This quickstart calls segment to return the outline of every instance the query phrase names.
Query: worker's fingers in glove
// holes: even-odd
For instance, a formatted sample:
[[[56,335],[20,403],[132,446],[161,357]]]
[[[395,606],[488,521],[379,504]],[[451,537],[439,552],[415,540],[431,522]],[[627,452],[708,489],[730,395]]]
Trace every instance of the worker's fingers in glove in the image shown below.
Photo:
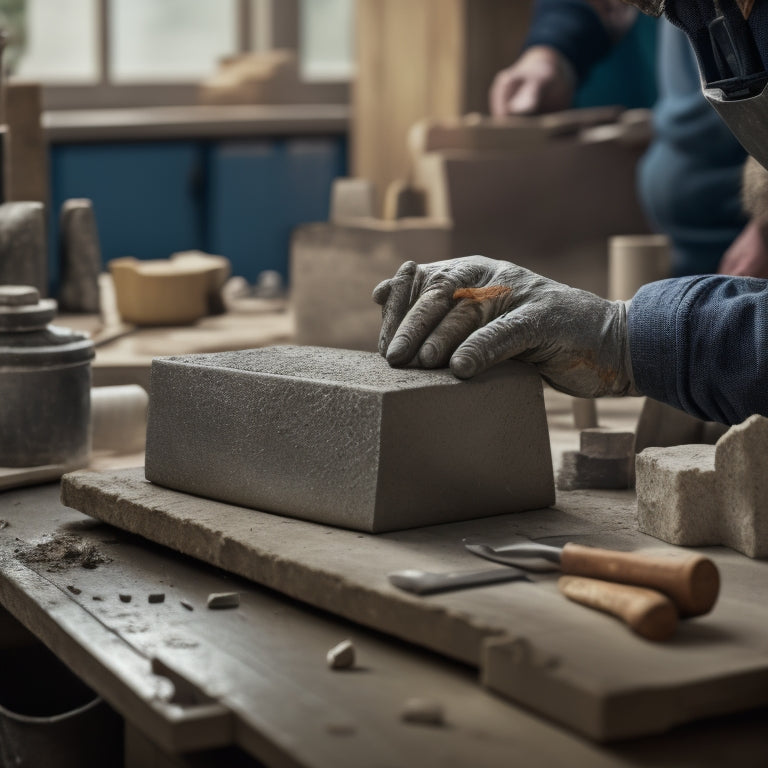
[[[473,333],[488,322],[497,314],[495,302],[480,301],[464,298],[449,311],[423,343],[418,353],[418,362],[421,367],[428,368],[438,368],[447,366],[454,351]]]
[[[448,282],[442,282],[425,290],[402,321],[386,352],[386,359],[393,366],[405,365],[415,358],[423,343],[453,307],[455,286]]]
[[[414,281],[418,267],[414,261],[408,261],[401,265],[394,277],[381,282],[376,287],[373,292],[373,300],[383,306],[382,313],[382,323],[378,347],[380,354],[386,355],[391,341],[401,322],[408,312],[412,299]]]
[[[462,379],[470,378],[488,369],[501,361],[519,356],[547,342],[542,338],[537,338],[535,318],[531,317],[529,313],[520,311],[509,313],[490,322],[471,334],[455,351],[450,360],[450,368],[454,375]]]

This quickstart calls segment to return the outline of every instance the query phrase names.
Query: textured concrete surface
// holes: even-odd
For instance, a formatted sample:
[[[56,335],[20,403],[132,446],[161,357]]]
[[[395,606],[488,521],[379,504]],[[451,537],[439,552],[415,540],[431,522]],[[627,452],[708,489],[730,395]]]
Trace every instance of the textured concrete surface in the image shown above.
[[[722,545],[730,547],[751,557],[768,557],[768,419],[755,415],[728,430],[718,441],[716,446],[698,445],[646,449],[637,456],[638,527],[642,531],[674,544],[689,546]]]
[[[768,562],[750,560],[729,549],[708,550],[722,574],[722,594],[712,614],[680,623],[676,637],[666,643],[648,643],[611,617],[569,601],[557,592],[557,574],[535,575],[535,583],[516,582],[421,598],[399,590],[386,580],[389,572],[414,567],[436,572],[477,570],[479,561],[462,547],[462,538],[472,536],[500,545],[528,537],[559,545],[568,541],[623,550],[674,553],[674,548],[636,531],[634,493],[613,491],[560,493],[557,507],[374,536],[281,517],[195,497],[147,483],[141,470],[105,473],[75,473],[64,478],[63,503],[92,516],[346,618],[477,667],[485,685],[536,712],[596,739],[617,739],[666,730],[679,723],[768,703],[768,605],[764,599]],[[694,765],[680,752],[658,765]],[[305,666],[327,673],[320,653]],[[430,689],[415,686],[411,695],[431,695]],[[361,656],[361,665],[371,667],[371,658]],[[638,742],[632,742],[634,760],[638,760]]]
[[[248,351],[155,359],[152,368],[146,456],[146,478],[163,486],[266,511],[372,532],[393,530],[544,507],[554,501],[552,466],[541,382],[533,367],[511,360],[470,381],[460,382],[447,370],[392,369],[378,354],[311,347],[273,347]]]

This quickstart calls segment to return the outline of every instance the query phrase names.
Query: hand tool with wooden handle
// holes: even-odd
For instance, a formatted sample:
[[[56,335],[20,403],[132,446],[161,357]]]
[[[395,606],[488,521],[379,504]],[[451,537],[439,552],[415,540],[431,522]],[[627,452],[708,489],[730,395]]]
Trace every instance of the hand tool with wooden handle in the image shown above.
[[[543,559],[558,565],[564,574],[592,577],[609,581],[651,588],[660,591],[672,599],[682,617],[700,616],[709,612],[715,604],[719,591],[719,574],[716,566],[710,559],[698,554],[665,556],[607,550],[568,543],[562,548],[532,542],[496,547],[465,541],[465,547],[480,557],[508,565],[524,565],[523,560],[530,558]]]
[[[558,581],[559,590],[571,600],[610,614],[622,620],[635,632],[648,640],[661,641],[670,637],[676,629],[678,616],[676,608],[670,599],[656,590],[576,576],[561,576]]]

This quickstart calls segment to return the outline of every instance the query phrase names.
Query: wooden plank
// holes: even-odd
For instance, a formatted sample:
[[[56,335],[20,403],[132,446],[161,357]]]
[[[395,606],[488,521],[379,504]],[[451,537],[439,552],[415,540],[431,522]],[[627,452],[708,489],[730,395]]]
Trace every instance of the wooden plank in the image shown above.
[[[137,469],[105,474],[74,473],[63,478],[63,502],[83,512],[334,613],[481,668],[486,685],[593,738],[607,740],[663,731],[692,719],[768,704],[768,607],[760,596],[768,583],[768,563],[749,560],[728,550],[712,550],[726,581],[720,602],[712,614],[683,624],[672,642],[657,645],[641,639],[611,618],[567,601],[557,592],[553,575],[540,577],[535,584],[515,583],[420,599],[399,591],[387,583],[388,572],[409,568],[440,571],[477,569],[478,561],[460,546],[465,535],[504,542],[521,535],[558,542],[571,541],[626,550],[652,548],[668,552],[675,549],[635,531],[632,492],[562,493],[557,508],[376,536],[364,535],[223,504],[152,486]],[[525,643],[526,653],[499,652],[500,639],[508,644]],[[633,711],[633,717],[615,718],[610,708],[624,712]]]

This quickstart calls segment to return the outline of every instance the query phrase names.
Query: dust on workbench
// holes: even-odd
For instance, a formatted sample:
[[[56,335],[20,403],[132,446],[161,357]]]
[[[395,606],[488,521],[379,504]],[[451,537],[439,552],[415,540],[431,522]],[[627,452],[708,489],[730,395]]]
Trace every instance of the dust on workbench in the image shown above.
[[[103,564],[111,562],[111,558],[102,553],[95,545],[78,537],[68,534],[61,534],[42,541],[32,546],[28,545],[16,547],[15,553],[21,561],[27,564],[36,563],[46,564],[48,572],[59,572],[75,567],[93,569]]]

